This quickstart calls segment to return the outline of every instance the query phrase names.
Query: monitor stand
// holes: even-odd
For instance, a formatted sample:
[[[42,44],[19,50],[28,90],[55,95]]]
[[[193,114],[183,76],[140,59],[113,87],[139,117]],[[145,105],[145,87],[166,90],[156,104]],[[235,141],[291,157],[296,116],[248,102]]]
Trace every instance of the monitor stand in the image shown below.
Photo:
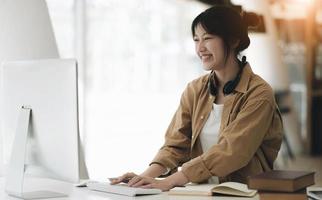
[[[23,192],[23,188],[25,171],[26,146],[27,144],[28,132],[30,121],[31,112],[32,108],[27,108],[24,106],[22,106],[19,116],[18,121],[16,132],[12,148],[12,152],[8,169],[6,177],[6,191],[9,195],[20,198],[25,199],[32,199],[51,198],[64,197],[68,196],[68,195],[55,192],[45,191]]]

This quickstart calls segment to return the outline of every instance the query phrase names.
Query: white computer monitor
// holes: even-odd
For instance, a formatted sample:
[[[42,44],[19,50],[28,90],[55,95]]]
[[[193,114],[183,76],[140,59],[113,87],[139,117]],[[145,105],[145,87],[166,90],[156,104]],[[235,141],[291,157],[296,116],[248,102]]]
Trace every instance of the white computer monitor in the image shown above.
[[[24,193],[22,185],[25,175],[47,177],[70,182],[76,183],[82,178],[88,178],[80,146],[78,115],[77,68],[76,60],[71,59],[50,59],[46,60],[4,62],[1,67],[2,75],[2,131],[5,137],[5,149],[7,153],[5,160],[10,161],[6,173],[6,189],[8,194],[19,197],[30,198],[34,198],[40,195],[47,197],[51,197],[56,194],[43,193],[45,192]],[[23,170],[25,165],[27,166],[25,171]]]
[[[46,0],[0,0],[0,64],[2,61],[15,60],[45,59],[52,58],[59,58],[59,54],[54,33],[47,6]],[[3,152],[3,139],[2,132],[0,132],[0,177],[4,176],[5,172]],[[1,109],[0,113],[2,113]]]

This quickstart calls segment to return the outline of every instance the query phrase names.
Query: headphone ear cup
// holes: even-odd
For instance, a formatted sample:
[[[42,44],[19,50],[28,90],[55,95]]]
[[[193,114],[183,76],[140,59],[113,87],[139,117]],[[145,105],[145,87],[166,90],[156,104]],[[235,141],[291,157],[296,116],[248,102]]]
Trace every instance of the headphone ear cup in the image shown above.
[[[212,96],[216,96],[217,92],[217,88],[213,83],[211,77],[208,82],[208,87],[209,91]]]
[[[223,90],[224,95],[227,95],[233,92],[234,89],[236,84],[235,85],[235,80],[231,80],[233,81],[229,81],[224,85]]]

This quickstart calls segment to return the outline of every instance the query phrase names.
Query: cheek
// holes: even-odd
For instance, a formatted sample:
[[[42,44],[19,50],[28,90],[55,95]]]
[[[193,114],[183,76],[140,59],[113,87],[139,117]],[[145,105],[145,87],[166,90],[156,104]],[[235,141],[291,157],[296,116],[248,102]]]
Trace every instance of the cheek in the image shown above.
[[[196,44],[195,47],[195,52],[198,56],[198,48]]]
[[[195,53],[198,55],[199,49],[198,43],[195,43],[194,46]]]
[[[221,59],[224,57],[224,51],[221,46],[217,45],[216,46],[212,46],[212,51],[211,51],[213,55],[215,58],[220,60]]]
[[[226,56],[225,55],[225,50],[223,42],[222,44],[221,42],[218,46],[218,52],[221,56],[222,57]]]
[[[210,52],[214,54],[217,54],[218,52],[218,48],[219,46],[218,45],[213,43],[210,43],[206,45],[206,47],[208,50]]]

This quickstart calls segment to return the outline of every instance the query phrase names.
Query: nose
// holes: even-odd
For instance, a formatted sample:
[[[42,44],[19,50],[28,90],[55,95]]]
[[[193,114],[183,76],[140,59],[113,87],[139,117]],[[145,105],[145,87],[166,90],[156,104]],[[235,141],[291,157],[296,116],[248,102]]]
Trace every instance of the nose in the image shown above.
[[[204,43],[201,41],[200,41],[196,43],[196,51],[197,53],[202,52],[206,50]]]

